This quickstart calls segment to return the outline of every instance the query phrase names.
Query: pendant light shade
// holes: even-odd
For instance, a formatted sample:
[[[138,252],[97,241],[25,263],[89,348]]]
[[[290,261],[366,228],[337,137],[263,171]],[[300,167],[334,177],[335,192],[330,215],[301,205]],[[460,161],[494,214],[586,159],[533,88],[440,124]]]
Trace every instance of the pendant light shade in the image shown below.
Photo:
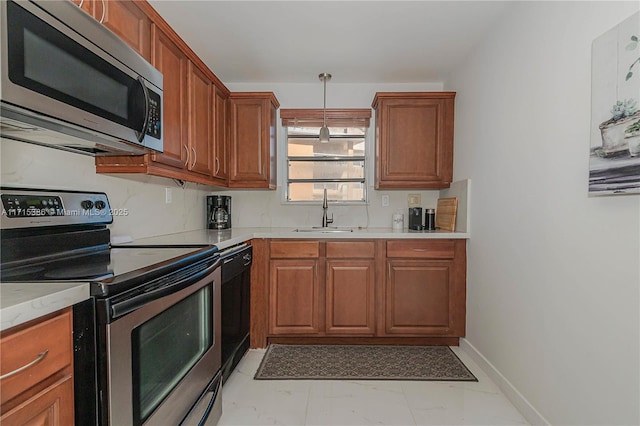
[[[319,78],[324,84],[324,93],[323,116],[323,125],[320,130],[319,135],[319,143],[328,143],[330,140],[330,133],[328,128],[326,124],[326,83],[332,78],[331,74],[325,73],[320,73]]]

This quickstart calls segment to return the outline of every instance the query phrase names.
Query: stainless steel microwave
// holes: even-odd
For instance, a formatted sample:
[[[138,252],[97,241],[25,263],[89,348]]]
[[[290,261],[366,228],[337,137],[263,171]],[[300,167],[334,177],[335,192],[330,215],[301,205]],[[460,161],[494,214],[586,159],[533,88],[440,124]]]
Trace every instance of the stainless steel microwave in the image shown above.
[[[96,156],[103,155],[138,155],[163,149],[163,81],[162,74],[114,34],[69,0],[9,0],[0,2],[1,70],[0,137],[8,138]]]

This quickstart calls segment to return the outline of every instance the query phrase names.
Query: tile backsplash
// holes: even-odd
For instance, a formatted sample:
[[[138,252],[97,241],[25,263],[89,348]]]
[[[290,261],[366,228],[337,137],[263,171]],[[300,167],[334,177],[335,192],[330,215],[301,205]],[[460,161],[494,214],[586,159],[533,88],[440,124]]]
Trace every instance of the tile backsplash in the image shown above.
[[[320,205],[290,205],[282,201],[281,186],[277,191],[257,190],[225,190],[188,182],[182,188],[172,179],[136,174],[95,174],[94,157],[82,155],[1,138],[0,142],[1,164],[1,182],[3,186],[9,186],[96,191],[107,193],[112,209],[126,209],[126,215],[114,216],[114,223],[110,227],[112,236],[138,238],[204,228],[206,224],[206,195],[215,194],[229,195],[233,196],[232,213],[233,227],[289,227],[321,225],[322,210]],[[437,190],[416,191],[409,190],[378,191],[368,188],[369,201],[367,205],[329,205],[328,215],[333,214],[335,226],[390,228],[392,214],[399,211],[404,214],[405,229],[408,225],[408,194],[420,194],[422,208],[435,208],[441,192]],[[165,203],[166,188],[171,190],[172,203]],[[382,206],[382,195],[389,196],[389,206]]]
[[[137,238],[196,229],[205,227],[206,206],[204,197],[212,188],[188,182],[183,188],[171,179],[135,174],[119,175],[95,174],[94,157],[71,153],[59,150],[6,139],[0,139],[1,169],[1,185],[8,186],[106,192],[113,210],[127,210],[123,215],[114,217],[113,223],[110,227],[112,236],[127,236]],[[172,204],[165,203],[165,188],[171,188]]]

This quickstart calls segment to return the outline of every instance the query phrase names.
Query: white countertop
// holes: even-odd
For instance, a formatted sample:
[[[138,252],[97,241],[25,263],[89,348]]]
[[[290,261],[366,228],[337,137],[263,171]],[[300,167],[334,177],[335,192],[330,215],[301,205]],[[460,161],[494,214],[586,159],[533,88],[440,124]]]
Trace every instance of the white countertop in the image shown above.
[[[20,283],[1,282],[0,287],[0,331],[26,322],[81,302],[89,298],[89,283],[54,282]]]
[[[130,245],[152,245],[196,246],[215,245],[221,250],[254,238],[326,239],[469,239],[469,233],[440,231],[394,231],[390,228],[374,228],[360,229],[354,228],[352,232],[325,232],[321,230],[310,232],[294,232],[295,228],[235,228],[228,230],[215,230],[201,229],[139,239],[126,243]],[[17,283],[3,282],[0,286],[0,331],[48,314],[83,301],[89,298],[89,283],[49,282],[45,283]]]
[[[352,232],[328,232],[320,230],[311,232],[295,232],[295,228],[234,228],[227,230],[216,230],[202,229],[144,238],[133,241],[127,244],[140,245],[216,245],[220,250],[254,238],[280,238],[303,239],[469,239],[469,233],[441,231],[395,231],[390,228],[374,228],[360,229],[354,228]]]

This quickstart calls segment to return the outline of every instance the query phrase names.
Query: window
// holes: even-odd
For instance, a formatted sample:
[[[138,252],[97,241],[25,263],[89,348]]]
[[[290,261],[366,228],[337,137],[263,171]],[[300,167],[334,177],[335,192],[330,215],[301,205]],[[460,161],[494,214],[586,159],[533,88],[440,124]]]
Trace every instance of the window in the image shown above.
[[[283,110],[281,112],[281,118],[286,131],[286,154],[287,158],[286,177],[286,198],[288,202],[306,202],[321,201],[326,187],[328,199],[335,202],[366,202],[366,134],[369,126],[370,110],[327,110],[327,122],[331,137],[329,143],[319,143],[319,131],[322,124],[322,110]]]

